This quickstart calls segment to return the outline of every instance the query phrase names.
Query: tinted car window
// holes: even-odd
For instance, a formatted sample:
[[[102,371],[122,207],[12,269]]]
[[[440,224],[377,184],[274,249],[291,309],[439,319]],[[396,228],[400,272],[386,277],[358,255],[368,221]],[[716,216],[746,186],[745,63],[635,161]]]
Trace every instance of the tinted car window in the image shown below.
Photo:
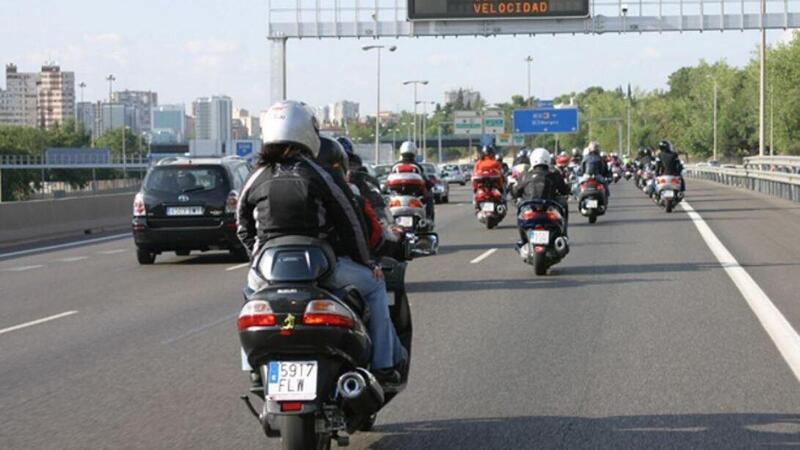
[[[227,190],[227,183],[223,168],[218,166],[197,166],[193,167],[179,166],[164,166],[154,168],[148,175],[144,184],[144,189],[148,191],[157,191],[174,193],[177,192],[196,192],[220,190]]]

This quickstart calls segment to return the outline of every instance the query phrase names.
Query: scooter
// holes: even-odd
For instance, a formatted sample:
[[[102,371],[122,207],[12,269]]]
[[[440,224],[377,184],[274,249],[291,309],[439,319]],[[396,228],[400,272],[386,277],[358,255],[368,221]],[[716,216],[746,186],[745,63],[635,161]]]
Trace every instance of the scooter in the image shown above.
[[[507,206],[499,187],[500,174],[489,171],[475,171],[472,175],[472,182],[474,193],[473,200],[476,210],[476,216],[479,222],[485,225],[487,229],[493,229],[504,219],[507,213]]]
[[[593,224],[597,222],[597,217],[605,214],[607,207],[607,193],[605,189],[605,185],[593,176],[589,175],[584,175],[579,181],[579,191],[578,198],[579,210],[583,216],[588,218],[589,223]]]
[[[254,274],[267,283],[266,287],[247,297],[237,321],[244,365],[251,370],[251,390],[241,397],[268,437],[281,437],[283,449],[329,449],[333,439],[341,447],[349,444],[349,434],[372,429],[378,412],[406,387],[410,364],[404,364],[399,384],[381,384],[370,372],[372,345],[366,326],[369,315],[367,304],[354,288],[335,290],[326,288],[326,280],[334,273],[336,261],[332,248],[325,241],[303,236],[287,236],[271,240],[254,260]],[[410,309],[404,286],[406,264],[385,257],[381,263],[393,303],[390,307],[390,315],[402,343],[411,358],[412,326]],[[251,395],[263,403],[259,411],[254,405]]]
[[[684,194],[681,190],[681,182],[680,177],[667,175],[657,177],[656,182],[657,187],[656,190],[655,197],[657,204],[665,209],[667,213],[671,213],[676,205],[682,201]]]
[[[430,256],[438,253],[439,241],[438,233],[434,232],[435,225],[433,221],[429,219],[422,194],[425,184],[424,179],[418,174],[410,172],[391,173],[387,179],[387,187],[389,191],[388,202],[388,208],[396,226],[401,228],[403,232],[414,236],[413,240],[416,244],[413,251],[416,256]]]
[[[522,203],[519,207],[517,217],[519,229],[523,231],[527,239],[519,249],[521,258],[528,264],[533,266],[535,274],[540,276],[546,274],[548,269],[562,260],[569,252],[569,244],[564,232],[564,220],[561,206],[554,202],[546,200],[535,200]]]

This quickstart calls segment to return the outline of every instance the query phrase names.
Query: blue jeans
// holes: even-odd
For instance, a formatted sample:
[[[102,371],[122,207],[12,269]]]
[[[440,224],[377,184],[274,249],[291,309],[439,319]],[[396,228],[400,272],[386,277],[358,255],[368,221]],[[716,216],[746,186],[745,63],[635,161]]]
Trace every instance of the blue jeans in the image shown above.
[[[385,369],[393,367],[403,361],[406,357],[406,350],[403,348],[390,317],[388,306],[388,295],[386,289],[385,281],[376,279],[369,268],[357,263],[346,257],[337,258],[336,270],[330,283],[337,288],[342,288],[349,285],[356,287],[368,303],[370,311],[370,316],[367,326],[373,347],[372,360],[372,369]]]

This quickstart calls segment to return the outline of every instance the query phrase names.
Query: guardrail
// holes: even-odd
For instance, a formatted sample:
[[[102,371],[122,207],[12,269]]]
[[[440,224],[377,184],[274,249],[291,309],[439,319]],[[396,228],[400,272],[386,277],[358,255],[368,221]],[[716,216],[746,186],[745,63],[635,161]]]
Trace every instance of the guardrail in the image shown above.
[[[726,166],[716,167],[704,165],[686,166],[685,173],[690,177],[712,181],[735,187],[747,189],[800,203],[800,157],[753,157],[745,159],[745,164],[741,166]]]
[[[137,169],[147,169],[151,162],[146,155],[133,155],[129,156],[124,160],[117,156],[106,161],[98,162],[89,162],[78,157],[74,159],[65,158],[61,158],[57,161],[48,161],[44,156],[22,155],[12,155],[4,154],[0,156],[0,169],[7,170],[72,169],[128,169],[132,170]]]

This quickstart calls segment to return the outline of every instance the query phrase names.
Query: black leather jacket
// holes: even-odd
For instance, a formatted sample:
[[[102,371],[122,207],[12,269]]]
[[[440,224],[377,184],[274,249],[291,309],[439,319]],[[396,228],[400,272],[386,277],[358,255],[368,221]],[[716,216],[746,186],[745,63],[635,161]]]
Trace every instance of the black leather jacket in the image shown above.
[[[567,195],[570,193],[570,188],[565,182],[562,176],[556,172],[549,171],[545,166],[537,166],[526,172],[518,184],[514,186],[512,194],[516,197],[526,201],[535,199],[558,200],[560,196]]]
[[[656,161],[656,174],[659,176],[663,175],[672,176],[680,176],[683,169],[683,166],[677,153],[673,152],[667,152],[661,151]]]
[[[333,177],[316,163],[304,156],[295,156],[274,166],[258,168],[250,177],[241,193],[237,211],[237,234],[252,257],[268,240],[289,235],[302,235],[324,239],[330,243],[338,256],[349,256],[355,261],[366,265],[370,265],[370,254],[364,231],[363,219],[351,200],[352,192],[345,193]]]

